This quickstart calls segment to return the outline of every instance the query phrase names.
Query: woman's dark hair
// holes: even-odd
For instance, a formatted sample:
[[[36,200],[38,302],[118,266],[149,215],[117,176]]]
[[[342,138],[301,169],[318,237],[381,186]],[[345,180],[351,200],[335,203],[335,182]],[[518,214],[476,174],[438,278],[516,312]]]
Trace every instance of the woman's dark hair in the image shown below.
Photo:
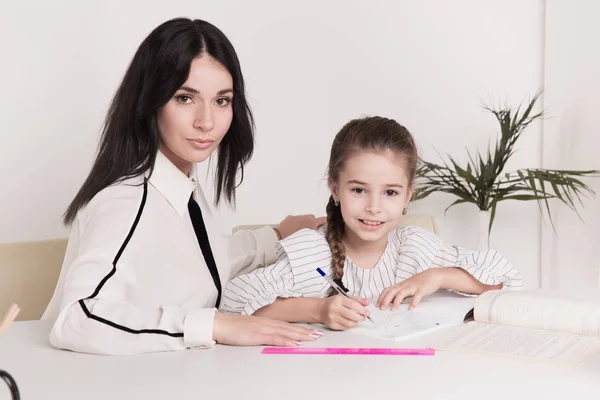
[[[218,28],[205,21],[179,18],[167,21],[154,29],[138,48],[112,101],[105,120],[97,156],[89,175],[65,213],[64,221],[67,226],[72,223],[78,211],[84,206],[101,190],[123,179],[137,175],[153,169],[160,141],[156,112],[167,103],[188,78],[191,63],[194,58],[207,54],[221,63],[231,75],[233,80],[233,117],[231,126],[219,145],[215,184],[215,203],[219,204],[223,197],[231,204],[235,204],[236,177],[239,168],[241,173],[240,184],[243,179],[243,168],[252,156],[254,147],[254,123],[251,111],[246,101],[244,82],[238,58],[232,44]]]
[[[417,171],[418,155],[417,148],[413,137],[407,129],[392,119],[376,116],[352,120],[343,127],[334,139],[331,150],[328,168],[328,178],[337,184],[340,172],[344,169],[346,161],[354,154],[364,151],[391,151],[403,157],[406,163],[409,186],[413,183]],[[346,257],[345,248],[343,242],[345,227],[340,205],[334,201],[334,196],[330,196],[326,209],[327,219],[327,233],[326,237],[332,253],[332,263],[333,279],[340,282],[343,275],[343,269]]]

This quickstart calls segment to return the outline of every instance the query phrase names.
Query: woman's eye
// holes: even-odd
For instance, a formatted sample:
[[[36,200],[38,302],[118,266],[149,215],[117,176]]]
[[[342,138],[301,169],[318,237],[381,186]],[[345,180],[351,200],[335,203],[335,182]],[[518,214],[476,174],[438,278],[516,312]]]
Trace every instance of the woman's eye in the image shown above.
[[[231,99],[227,98],[221,98],[217,99],[217,105],[224,107],[228,106],[231,103]]]
[[[360,193],[358,194],[364,193],[364,189],[362,188],[353,188],[352,191],[356,193]]]
[[[398,193],[396,191],[392,190],[388,190],[384,193],[386,193],[386,195],[392,197],[392,196],[396,196]]]
[[[187,104],[191,102],[191,97],[186,95],[180,95],[176,96],[177,101],[181,103]]]

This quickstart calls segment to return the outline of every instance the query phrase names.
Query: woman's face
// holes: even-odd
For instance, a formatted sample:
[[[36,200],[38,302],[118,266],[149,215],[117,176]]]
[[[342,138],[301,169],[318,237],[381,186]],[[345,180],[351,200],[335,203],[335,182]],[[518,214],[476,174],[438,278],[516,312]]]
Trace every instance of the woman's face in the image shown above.
[[[230,127],[232,120],[233,80],[231,74],[216,60],[205,53],[192,61],[188,78],[167,103],[158,111],[157,120],[161,138],[160,149],[183,173],[188,174],[193,163],[198,163],[207,159],[218,146]]]

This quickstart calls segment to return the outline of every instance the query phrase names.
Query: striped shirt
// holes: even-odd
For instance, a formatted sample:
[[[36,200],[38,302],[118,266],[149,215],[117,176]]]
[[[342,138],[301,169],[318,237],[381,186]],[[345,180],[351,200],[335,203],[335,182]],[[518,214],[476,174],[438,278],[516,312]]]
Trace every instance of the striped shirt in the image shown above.
[[[458,246],[445,244],[438,236],[422,228],[412,226],[398,227],[389,233],[387,247],[373,269],[363,269],[354,264],[350,258],[346,257],[342,282],[348,290],[348,294],[369,299],[377,299],[385,288],[399,283],[429,268],[459,267],[468,272],[483,284],[494,285],[503,283],[505,288],[516,288],[524,286],[520,273],[508,260],[495,250],[470,251]],[[277,247],[278,261],[273,265],[250,272],[233,278],[226,287],[221,308],[225,311],[250,315],[259,309],[273,303],[277,298],[306,297],[322,298],[328,296],[331,288],[327,281],[320,276],[316,269],[320,268],[331,276],[331,252],[323,230],[317,231],[304,229],[279,242]]]

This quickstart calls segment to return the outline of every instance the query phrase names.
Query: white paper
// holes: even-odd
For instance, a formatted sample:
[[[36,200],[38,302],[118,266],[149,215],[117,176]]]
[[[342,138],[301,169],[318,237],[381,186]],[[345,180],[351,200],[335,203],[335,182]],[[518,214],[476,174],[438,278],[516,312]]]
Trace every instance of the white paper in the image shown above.
[[[467,297],[460,297],[456,295],[446,296],[441,295],[424,300],[412,311],[408,311],[409,302],[400,305],[399,309],[395,311],[378,309],[372,305],[368,306],[373,323],[367,319],[351,330],[352,332],[369,336],[394,340],[400,340],[416,334],[424,334],[443,327],[462,324],[466,315],[474,307],[475,299]]]
[[[525,360],[568,366],[572,366],[580,364],[590,357],[600,356],[600,337],[595,336],[535,329],[506,325],[491,324],[475,322],[470,322],[454,330],[450,336],[439,344],[433,344],[429,346],[441,350],[455,350],[505,356]]]

